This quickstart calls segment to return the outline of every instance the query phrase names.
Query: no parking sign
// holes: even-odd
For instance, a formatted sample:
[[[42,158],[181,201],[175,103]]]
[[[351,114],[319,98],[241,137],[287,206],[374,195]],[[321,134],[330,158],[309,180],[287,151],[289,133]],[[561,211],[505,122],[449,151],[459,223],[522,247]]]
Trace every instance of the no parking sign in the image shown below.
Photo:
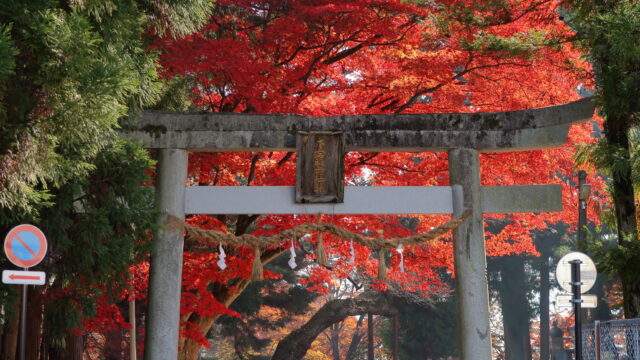
[[[36,265],[40,263],[46,254],[47,250],[47,241],[43,232],[38,228],[32,225],[26,224],[22,224],[11,229],[5,238],[4,246],[4,250],[7,257],[13,264],[19,267],[28,268]]]
[[[4,250],[7,257],[14,265],[27,269],[40,263],[46,254],[47,250],[47,241],[43,232],[35,226],[27,224],[23,224],[15,227],[9,231],[5,238],[4,245]],[[36,271],[26,271],[2,270],[2,282],[6,284],[22,284],[22,294],[20,324],[20,339],[18,356],[20,360],[24,360],[26,352],[26,328],[27,306],[28,299],[27,294],[28,285],[45,285],[46,276],[44,272]]]

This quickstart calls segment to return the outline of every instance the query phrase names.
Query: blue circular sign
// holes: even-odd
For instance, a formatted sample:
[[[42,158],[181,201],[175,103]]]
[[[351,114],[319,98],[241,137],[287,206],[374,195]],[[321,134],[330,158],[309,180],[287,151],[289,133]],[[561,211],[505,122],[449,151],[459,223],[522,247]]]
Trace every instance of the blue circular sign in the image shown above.
[[[42,261],[47,251],[47,241],[42,231],[33,225],[24,224],[17,226],[10,230],[5,238],[4,249],[9,260],[16,266],[27,268],[36,265]]]

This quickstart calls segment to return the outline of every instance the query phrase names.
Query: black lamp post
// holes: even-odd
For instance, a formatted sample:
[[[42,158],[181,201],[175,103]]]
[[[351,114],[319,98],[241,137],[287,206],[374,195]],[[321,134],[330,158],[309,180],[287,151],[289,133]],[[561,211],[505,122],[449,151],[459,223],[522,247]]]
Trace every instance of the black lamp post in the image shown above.
[[[578,213],[578,245],[581,246],[585,244],[585,235],[584,227],[586,226],[587,218],[586,210],[587,208],[587,200],[589,197],[591,190],[591,185],[586,183],[586,173],[583,169],[578,172],[578,192],[579,204]]]
[[[581,294],[580,287],[582,284],[580,278],[580,265],[583,261],[575,260],[571,262],[572,277],[571,275],[573,298],[575,325],[574,329],[575,355],[575,360],[582,360],[582,327]],[[584,246],[586,241],[585,227],[587,222],[587,203],[591,190],[591,185],[586,183],[586,173],[583,169],[578,172],[578,198],[579,202],[578,211],[578,246]]]

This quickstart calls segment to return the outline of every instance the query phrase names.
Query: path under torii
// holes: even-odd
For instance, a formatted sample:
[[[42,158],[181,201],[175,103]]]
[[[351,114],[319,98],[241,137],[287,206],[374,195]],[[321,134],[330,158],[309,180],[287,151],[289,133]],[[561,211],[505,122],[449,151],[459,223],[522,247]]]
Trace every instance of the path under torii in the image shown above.
[[[189,151],[295,151],[297,131],[341,131],[345,133],[346,151],[401,152],[448,151],[450,182],[463,188],[463,208],[473,209],[473,214],[454,233],[454,257],[456,273],[461,360],[490,360],[491,356],[483,213],[560,211],[560,187],[556,186],[480,187],[479,153],[529,150],[556,147],[566,143],[569,125],[590,119],[595,108],[590,98],[558,106],[518,111],[493,113],[451,114],[351,115],[329,117],[317,117],[277,114],[262,115],[244,114],[144,112],[136,129],[124,132],[126,136],[143,143],[145,147],[159,150],[156,190],[164,222],[168,213],[184,220],[185,213],[281,213],[304,212],[365,213],[370,207],[349,199],[360,195],[346,193],[342,210],[329,211],[316,208],[330,205],[302,205],[293,203],[293,189],[197,189],[185,187],[187,174],[187,156]],[[183,235],[180,230],[165,230],[156,240],[151,260],[148,320],[146,331],[145,359],[173,359],[177,358],[181,275],[182,267]],[[456,212],[452,187],[443,187],[439,190],[409,188],[404,190],[415,202],[414,213]],[[237,197],[249,195],[243,191],[265,191],[260,196],[269,196],[278,201],[263,201],[261,207],[233,207],[223,196],[234,196],[234,205],[242,204]],[[443,199],[441,204],[420,206],[419,201],[428,202],[426,195],[436,193]],[[214,204],[213,208],[206,207],[203,203]],[[405,207],[403,213],[412,213]],[[414,195],[421,192],[425,197]]]

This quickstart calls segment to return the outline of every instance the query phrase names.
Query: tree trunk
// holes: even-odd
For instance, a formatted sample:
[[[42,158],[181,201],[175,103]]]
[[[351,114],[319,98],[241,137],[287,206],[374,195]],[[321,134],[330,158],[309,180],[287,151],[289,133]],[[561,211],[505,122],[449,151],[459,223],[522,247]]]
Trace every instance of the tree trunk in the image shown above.
[[[625,318],[636,318],[640,317],[640,279],[637,272],[633,273],[630,273],[622,271],[620,275],[621,279],[623,295],[623,302]]]
[[[540,259],[539,265],[540,279],[540,360],[549,360],[550,356],[549,348],[550,342],[550,332],[549,319],[550,315],[549,306],[549,290],[550,286],[549,271],[549,258],[546,253],[542,253]]]
[[[83,356],[84,344],[83,340],[82,335],[75,334],[70,330],[65,338],[66,344],[66,348],[51,348],[50,355],[50,360],[83,360]]]
[[[593,314],[592,318],[590,322],[593,322],[595,320],[604,321],[611,320],[611,310],[608,305],[607,301],[602,301],[598,300],[597,308],[593,310]],[[599,299],[605,299],[606,291],[605,287],[609,282],[609,278],[607,274],[603,273],[599,273],[595,284],[590,293],[592,293]]]
[[[505,360],[522,360],[531,359],[529,332],[529,316],[528,301],[525,284],[526,278],[524,259],[521,257],[511,256],[499,260],[504,264],[501,274],[500,296],[502,307],[505,344]]]
[[[334,324],[329,328],[331,328],[330,333],[330,341],[332,356],[333,360],[341,360],[340,353],[340,331],[338,325],[339,324]]]
[[[123,358],[123,339],[124,341],[122,329],[110,329],[104,333],[105,341],[103,349],[104,360],[119,360]]]
[[[389,300],[385,294],[379,293],[366,292],[354,298],[346,299],[338,299],[327,302],[319,311],[314,314],[308,322],[292,332],[279,342],[279,343],[271,360],[296,360],[303,359],[311,344],[321,332],[333,324],[342,321],[349,316],[353,316],[368,313],[386,316],[392,316],[397,314],[397,309],[393,303]]]
[[[360,315],[350,343],[349,348],[345,357],[345,360],[356,360],[357,350],[361,340],[362,340],[363,334],[361,330],[360,330],[362,325],[364,321],[364,315]]]
[[[43,306],[44,300],[41,288],[32,286],[28,290],[27,315],[27,331],[26,356],[26,360],[40,360],[41,356],[40,352],[41,348],[40,343],[42,339],[43,310]]]
[[[609,114],[605,122],[605,134],[607,142],[617,148],[623,160],[629,166],[617,166],[616,171],[612,171],[612,186],[616,220],[618,227],[618,240],[621,245],[631,248],[638,241],[634,189],[632,180],[630,154],[630,147],[628,135],[629,127],[633,120],[631,115],[621,116],[616,116]],[[623,297],[623,305],[625,318],[635,318],[640,317],[640,280],[626,270],[632,270],[635,274],[640,255],[636,253],[633,259],[629,260],[627,265],[620,269],[620,275],[622,283]]]
[[[0,358],[4,360],[15,360],[17,351],[20,319],[20,302],[21,301],[17,300],[13,307],[13,311],[8,312],[7,321],[4,326],[4,335],[3,339],[2,350]]]
[[[200,348],[201,347],[195,340],[191,339],[184,339],[184,347],[179,350],[178,360],[197,360],[199,356]],[[213,317],[207,317],[198,315],[194,313],[190,316],[189,321],[195,325],[203,334],[206,334],[215,322],[219,316]]]
[[[83,356],[84,344],[83,337],[81,334],[77,334],[72,332],[71,331],[68,337],[69,353],[67,359],[70,360],[83,360]]]

